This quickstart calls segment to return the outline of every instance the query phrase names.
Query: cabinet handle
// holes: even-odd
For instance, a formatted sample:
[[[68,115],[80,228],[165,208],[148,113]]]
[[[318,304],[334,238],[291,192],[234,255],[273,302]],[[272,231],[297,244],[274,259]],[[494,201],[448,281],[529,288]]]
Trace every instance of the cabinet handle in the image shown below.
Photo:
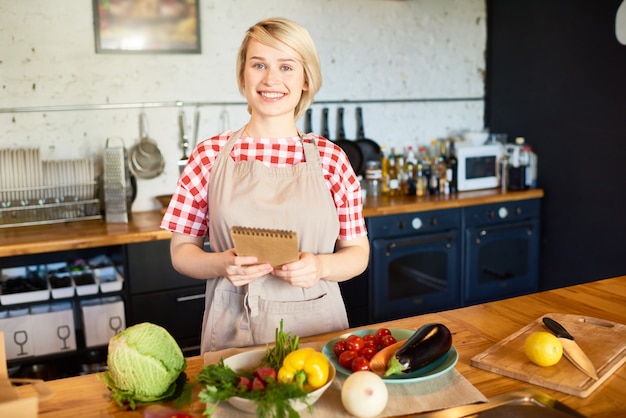
[[[452,242],[455,238],[451,236],[437,236],[439,237],[425,238],[421,238],[405,241],[397,242],[393,242],[387,245],[386,252],[386,256],[391,256],[391,251],[397,248],[416,245],[431,243],[435,243],[441,241],[447,241],[446,248],[450,249],[452,246]]]
[[[184,302],[194,300],[201,299],[205,298],[205,294],[203,293],[199,294],[198,294],[180,297],[176,298],[176,302]]]
[[[481,242],[481,238],[489,234],[494,234],[511,231],[513,230],[526,229],[528,236],[532,236],[534,231],[535,225],[533,224],[525,224],[521,225],[512,225],[496,227],[487,228],[479,231],[476,238],[476,242],[479,243]]]

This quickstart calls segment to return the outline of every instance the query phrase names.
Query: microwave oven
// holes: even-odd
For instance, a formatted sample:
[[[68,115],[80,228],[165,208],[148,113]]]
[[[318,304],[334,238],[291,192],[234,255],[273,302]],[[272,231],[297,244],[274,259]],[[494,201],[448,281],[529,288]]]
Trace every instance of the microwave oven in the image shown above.
[[[458,163],[457,168],[457,186],[459,191],[466,191],[493,188],[498,187],[500,180],[499,165],[503,152],[501,144],[487,144],[485,145],[461,145],[456,148],[456,154]]]

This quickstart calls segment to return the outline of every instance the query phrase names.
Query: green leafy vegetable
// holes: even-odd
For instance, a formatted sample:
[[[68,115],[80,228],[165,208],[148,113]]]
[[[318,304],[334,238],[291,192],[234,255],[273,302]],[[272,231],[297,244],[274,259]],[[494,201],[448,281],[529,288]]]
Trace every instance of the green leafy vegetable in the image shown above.
[[[105,384],[112,392],[112,398],[120,407],[128,404],[131,409],[135,409],[137,403],[149,403],[172,399],[179,394],[186,381],[184,371],[186,367],[186,361],[179,346],[171,335],[163,327],[150,323],[141,323],[128,328],[110,339],[108,349],[107,363],[108,369],[101,377]]]

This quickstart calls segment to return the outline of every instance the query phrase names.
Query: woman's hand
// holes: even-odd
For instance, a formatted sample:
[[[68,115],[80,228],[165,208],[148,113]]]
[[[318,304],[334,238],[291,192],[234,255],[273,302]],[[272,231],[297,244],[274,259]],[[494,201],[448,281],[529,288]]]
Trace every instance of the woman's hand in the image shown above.
[[[256,257],[248,256],[237,256],[235,251],[232,249],[222,253],[224,257],[224,276],[235,286],[243,286],[273,271],[272,265],[267,264],[253,264],[258,261]]]
[[[301,252],[298,261],[286,264],[275,270],[274,275],[294,286],[305,288],[311,288],[317,284],[321,277],[321,267],[317,256],[309,252]]]

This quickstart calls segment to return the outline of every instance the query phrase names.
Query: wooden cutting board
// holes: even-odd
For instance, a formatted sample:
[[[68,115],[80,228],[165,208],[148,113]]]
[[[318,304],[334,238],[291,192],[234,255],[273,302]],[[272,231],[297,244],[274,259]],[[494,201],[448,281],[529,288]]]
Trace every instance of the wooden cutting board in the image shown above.
[[[560,323],[575,337],[576,341],[596,367],[599,379],[595,381],[576,368],[565,356],[554,366],[544,367],[538,366],[528,360],[523,349],[525,340],[531,333],[539,331],[548,331],[542,321],[543,316],[471,359],[472,366],[547,388],[584,398],[595,390],[626,362],[626,325],[591,317],[567,314],[550,313],[545,315]]]

